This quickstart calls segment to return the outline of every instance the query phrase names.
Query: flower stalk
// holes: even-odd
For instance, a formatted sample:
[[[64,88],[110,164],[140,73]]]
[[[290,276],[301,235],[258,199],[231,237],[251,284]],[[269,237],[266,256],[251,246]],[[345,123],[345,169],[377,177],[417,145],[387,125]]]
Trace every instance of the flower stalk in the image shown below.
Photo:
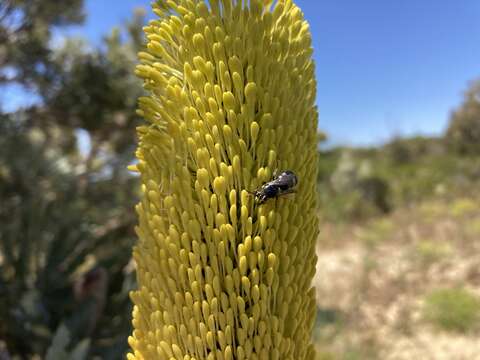
[[[318,232],[316,208],[317,138],[317,112],[314,104],[316,87],[309,28],[299,8],[291,1],[244,1],[157,0],[152,7],[158,16],[144,29],[148,40],[147,50],[139,54],[142,63],[136,69],[150,95],[140,99],[139,113],[148,123],[138,128],[139,144],[135,169],[141,174],[142,198],[137,207],[140,222],[136,229],[140,240],[133,251],[137,269],[138,289],[130,294],[134,303],[130,359],[315,359],[310,335],[317,310],[311,282],[315,269],[315,242]],[[279,196],[259,205],[249,192],[272,180],[274,170],[295,171],[299,181],[295,194]]]

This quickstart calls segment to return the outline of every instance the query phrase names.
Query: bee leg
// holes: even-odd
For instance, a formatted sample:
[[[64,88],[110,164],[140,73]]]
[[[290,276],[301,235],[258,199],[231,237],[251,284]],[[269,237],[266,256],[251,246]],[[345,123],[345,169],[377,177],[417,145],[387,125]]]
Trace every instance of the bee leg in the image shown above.
[[[245,190],[249,195],[254,197],[254,202],[257,203],[258,203],[258,192],[257,190],[251,191],[250,191],[246,189]]]
[[[264,196],[258,196],[260,197],[256,197],[256,203],[259,205],[264,204],[268,199]]]

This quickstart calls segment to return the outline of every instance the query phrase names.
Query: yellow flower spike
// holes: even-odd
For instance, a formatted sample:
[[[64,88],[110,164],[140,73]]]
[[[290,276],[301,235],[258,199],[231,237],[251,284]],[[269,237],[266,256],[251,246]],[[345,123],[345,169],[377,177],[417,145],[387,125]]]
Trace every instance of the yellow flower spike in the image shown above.
[[[254,0],[247,2],[236,0],[157,0],[153,6],[158,18],[145,27],[148,42],[146,51],[139,53],[140,64],[135,73],[144,79],[149,96],[140,98],[138,114],[149,122],[136,130],[141,141],[136,155],[140,162],[130,168],[141,174],[143,199],[137,207],[139,225],[136,230],[140,240],[134,251],[139,289],[132,293],[134,330],[129,342],[132,351],[128,359],[314,359],[314,353],[310,338],[315,312],[314,292],[310,285],[315,269],[314,245],[318,230],[315,205],[316,155],[316,123],[314,66],[311,57],[311,37],[302,13],[291,0]],[[250,193],[272,179],[274,171],[288,170],[295,171],[299,181],[295,195],[268,200],[261,206]]]

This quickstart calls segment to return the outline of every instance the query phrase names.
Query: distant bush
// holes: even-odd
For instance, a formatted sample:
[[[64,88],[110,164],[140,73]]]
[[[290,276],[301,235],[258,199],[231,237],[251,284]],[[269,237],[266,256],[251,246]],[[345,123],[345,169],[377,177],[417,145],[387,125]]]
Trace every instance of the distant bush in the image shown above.
[[[440,139],[420,136],[414,136],[416,137],[406,138],[396,137],[384,146],[384,151],[393,163],[398,164],[404,164],[416,161],[419,157],[427,155],[437,155],[445,152],[445,148]]]
[[[325,218],[334,221],[344,221],[359,220],[389,212],[400,206],[418,204],[424,200],[433,197],[468,196],[480,183],[480,157],[474,154],[462,155],[447,146],[443,138],[418,136],[407,138],[397,138],[381,147],[371,148],[357,148],[339,147],[320,151],[319,159],[318,186],[322,213]],[[462,206],[455,208],[455,213],[467,211]]]
[[[430,293],[425,300],[425,305],[423,310],[425,319],[437,326],[448,331],[467,332],[472,330],[477,324],[480,319],[480,299],[464,289],[439,289]]]
[[[390,189],[387,181],[373,172],[372,161],[366,160],[358,159],[352,151],[344,150],[338,161],[337,165],[330,178],[330,184],[332,191],[331,196],[327,205],[338,210],[345,216],[357,219],[388,212],[392,209],[389,203]]]
[[[447,144],[455,151],[462,154],[480,154],[480,80],[477,80],[469,87],[464,96],[464,101],[458,109],[452,113],[449,125],[445,137]]]
[[[389,193],[390,191],[388,183],[384,179],[377,176],[370,176],[360,180],[358,183],[358,187],[362,195],[362,198],[371,204],[378,209],[383,213],[388,213],[391,209],[389,201]]]
[[[359,165],[354,156],[354,151],[346,150],[343,151],[335,169],[331,177],[330,181],[333,188],[336,192],[345,192],[351,190],[355,187],[359,177]]]

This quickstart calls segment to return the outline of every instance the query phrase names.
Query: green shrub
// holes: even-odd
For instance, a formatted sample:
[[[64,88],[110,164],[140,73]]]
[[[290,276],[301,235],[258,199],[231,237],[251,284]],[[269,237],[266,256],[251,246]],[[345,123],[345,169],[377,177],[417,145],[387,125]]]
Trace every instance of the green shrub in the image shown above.
[[[468,198],[461,198],[456,200],[455,200],[451,206],[451,214],[456,217],[460,217],[473,214],[479,211],[479,206],[477,202]]]
[[[390,219],[386,218],[378,218],[370,222],[360,233],[360,239],[364,241],[368,246],[375,246],[389,239],[392,235],[394,228],[394,223]]]
[[[465,94],[463,103],[456,111],[452,113],[451,119],[445,137],[447,144],[455,151],[461,154],[480,154],[480,80],[477,80],[470,85]]]
[[[383,178],[374,173],[374,162],[370,160],[373,155],[368,153],[364,154],[363,151],[355,151],[342,149],[335,154],[335,159],[331,153],[322,163],[320,167],[323,176],[319,178],[320,184],[320,202],[325,210],[327,218],[339,220],[342,219],[361,219],[389,212],[391,210],[390,201],[390,188],[388,182]],[[336,160],[336,166],[332,166],[332,160]],[[329,177],[327,171],[331,171]],[[370,157],[365,158],[366,155]]]
[[[443,329],[448,331],[465,332],[472,331],[478,322],[480,314],[480,300],[468,291],[460,288],[454,289],[440,289],[432,291],[426,298],[423,311],[424,317],[426,320]]]
[[[395,165],[413,163],[420,157],[424,157],[430,154],[440,154],[444,152],[444,145],[439,139],[420,136],[416,136],[408,138],[396,137],[386,144],[383,149],[385,153]]]
[[[362,195],[362,199],[373,205],[377,209],[382,213],[388,213],[391,209],[389,199],[390,193],[389,184],[383,179],[377,176],[370,176],[359,180],[358,185],[359,190]]]
[[[420,263],[426,266],[436,262],[444,258],[452,253],[451,246],[445,242],[441,242],[425,240],[418,243],[416,247],[416,257]]]

